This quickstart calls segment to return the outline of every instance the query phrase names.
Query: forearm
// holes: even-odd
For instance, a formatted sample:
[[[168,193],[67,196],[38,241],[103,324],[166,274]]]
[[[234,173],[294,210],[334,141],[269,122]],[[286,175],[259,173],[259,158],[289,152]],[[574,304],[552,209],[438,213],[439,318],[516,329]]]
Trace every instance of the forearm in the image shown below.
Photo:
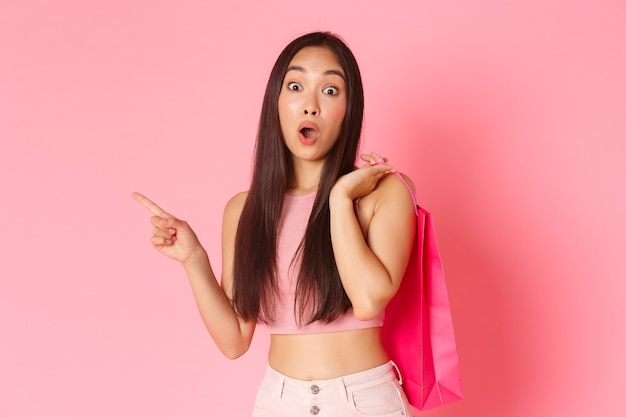
[[[246,352],[250,344],[250,338],[242,331],[239,318],[222,288],[219,284],[212,269],[206,252],[202,250],[195,254],[183,265],[187,274],[201,317],[206,327],[219,349],[229,358],[235,358]]]
[[[390,275],[384,266],[368,246],[354,211],[353,202],[348,196],[335,193],[331,194],[330,205],[331,220],[330,221],[331,239],[336,262],[340,277],[345,290],[352,303],[356,317],[365,320],[375,317],[383,311],[393,292],[393,285]]]

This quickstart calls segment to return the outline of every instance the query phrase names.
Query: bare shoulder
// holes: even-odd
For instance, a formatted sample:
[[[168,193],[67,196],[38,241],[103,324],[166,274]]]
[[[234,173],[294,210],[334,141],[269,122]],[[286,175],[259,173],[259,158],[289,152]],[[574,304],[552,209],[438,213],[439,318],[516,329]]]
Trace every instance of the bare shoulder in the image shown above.
[[[365,235],[369,235],[371,225],[375,218],[383,224],[387,224],[391,221],[394,222],[405,223],[413,217],[415,211],[412,198],[410,193],[403,181],[396,174],[386,174],[378,183],[376,188],[369,194],[363,197],[357,202],[359,222]],[[405,181],[413,188],[412,180],[408,177],[404,176]]]
[[[415,188],[412,180],[404,174],[401,174],[405,182],[400,179],[398,175],[390,174],[386,174],[379,182],[373,193],[376,193],[376,202],[378,206],[390,204],[394,206],[401,206],[413,208],[413,201],[410,192],[407,188],[407,184],[409,185],[414,193]]]
[[[227,203],[224,210],[222,229],[222,263],[223,265],[221,282],[224,287],[229,298],[231,298],[232,268],[235,250],[235,241],[240,218],[248,193],[246,192],[241,192],[232,197]]]
[[[248,195],[248,191],[245,191],[238,193],[231,198],[227,203],[224,210],[224,219],[230,218],[234,218],[238,219],[240,216],[246,201]]]
[[[223,238],[234,236],[238,227],[239,222],[247,197],[248,193],[247,191],[241,192],[233,196],[226,204],[224,209],[222,226]],[[228,242],[223,241],[223,245]]]

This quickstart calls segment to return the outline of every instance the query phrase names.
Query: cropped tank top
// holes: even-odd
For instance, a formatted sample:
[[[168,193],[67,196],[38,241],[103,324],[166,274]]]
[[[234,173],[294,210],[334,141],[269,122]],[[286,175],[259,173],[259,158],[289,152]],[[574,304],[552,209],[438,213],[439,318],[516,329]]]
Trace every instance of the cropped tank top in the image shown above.
[[[292,260],[305,233],[316,195],[316,193],[298,196],[285,195],[278,232],[277,253],[277,277],[279,288],[279,293],[274,306],[274,321],[267,324],[270,334],[308,334],[362,329],[382,326],[384,313],[371,320],[363,321],[355,319],[352,307],[332,322],[326,323],[318,321],[311,323],[299,325],[295,308],[295,291],[301,264],[301,259]]]

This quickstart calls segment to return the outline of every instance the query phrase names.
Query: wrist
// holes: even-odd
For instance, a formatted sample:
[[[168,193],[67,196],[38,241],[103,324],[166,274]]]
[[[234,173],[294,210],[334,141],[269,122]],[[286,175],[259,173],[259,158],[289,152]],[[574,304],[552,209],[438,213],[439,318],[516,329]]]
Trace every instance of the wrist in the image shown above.
[[[353,205],[353,199],[349,196],[345,190],[340,187],[335,186],[331,191],[329,198],[329,207],[330,209],[343,207],[347,206],[352,207]]]
[[[209,261],[208,256],[205,250],[201,246],[195,250],[182,262],[183,267],[188,271],[192,269],[195,269],[204,265],[210,265]]]

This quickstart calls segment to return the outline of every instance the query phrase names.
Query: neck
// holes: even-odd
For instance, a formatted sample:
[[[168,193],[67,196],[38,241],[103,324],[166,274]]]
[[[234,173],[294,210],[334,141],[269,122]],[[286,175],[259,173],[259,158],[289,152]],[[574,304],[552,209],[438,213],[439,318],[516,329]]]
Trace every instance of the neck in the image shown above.
[[[312,193],[318,189],[324,162],[323,160],[319,161],[311,161],[293,160],[293,171],[288,184],[288,194],[298,195]]]

